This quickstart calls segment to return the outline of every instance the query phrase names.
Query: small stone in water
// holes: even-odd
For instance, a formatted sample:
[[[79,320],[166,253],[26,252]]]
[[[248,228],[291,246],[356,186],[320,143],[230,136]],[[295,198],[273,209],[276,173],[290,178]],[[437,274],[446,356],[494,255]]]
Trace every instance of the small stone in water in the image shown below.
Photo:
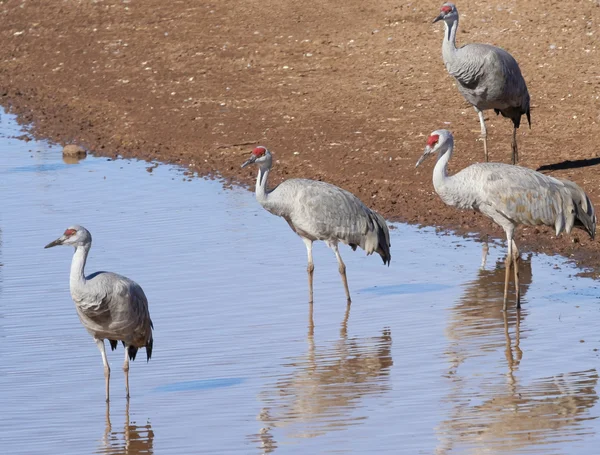
[[[69,144],[64,147],[62,152],[63,156],[74,157],[84,157],[88,154],[87,153],[83,148],[77,145],[73,144]]]

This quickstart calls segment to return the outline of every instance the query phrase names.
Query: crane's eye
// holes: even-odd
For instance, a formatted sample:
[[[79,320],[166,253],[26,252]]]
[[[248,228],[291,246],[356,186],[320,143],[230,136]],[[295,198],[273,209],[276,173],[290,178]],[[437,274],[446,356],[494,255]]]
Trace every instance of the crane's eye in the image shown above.
[[[64,233],[65,236],[69,237],[73,235],[77,232],[75,229],[67,229]]]

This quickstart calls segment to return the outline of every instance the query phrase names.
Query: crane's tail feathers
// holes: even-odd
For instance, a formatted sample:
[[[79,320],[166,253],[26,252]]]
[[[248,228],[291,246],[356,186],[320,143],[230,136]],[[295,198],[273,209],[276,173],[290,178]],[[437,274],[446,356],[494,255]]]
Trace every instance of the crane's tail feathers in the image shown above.
[[[147,362],[151,359],[153,347],[153,340],[152,333],[146,345]]]
[[[118,340],[109,340],[109,341],[111,348],[112,351],[116,350],[118,345]]]
[[[497,115],[502,114],[502,116],[506,118],[510,118],[515,128],[519,128],[521,123],[521,118],[523,114],[525,114],[530,128],[531,128],[531,123],[530,108],[528,104],[527,107],[524,111],[522,107],[510,107],[502,110],[494,109],[494,110]]]
[[[377,247],[375,251],[382,257],[383,263],[389,265],[391,261],[389,229],[385,220],[382,216],[375,212],[373,212],[373,222],[375,226],[375,230],[377,235]]]
[[[131,345],[127,347],[127,351],[129,359],[133,361],[135,360],[137,354],[138,348],[132,345]]]
[[[338,237],[339,240],[348,245],[354,250],[359,246],[369,255],[376,252],[382,257],[384,264],[389,265],[391,260],[390,247],[389,230],[385,220],[381,215],[370,209],[365,207],[363,212],[365,217],[364,220],[365,224],[362,226],[361,231],[351,233],[340,231]]]
[[[588,196],[579,186],[572,182],[567,180],[561,180],[569,192],[571,209],[572,216],[567,221],[567,233],[571,230],[572,227],[579,227],[585,230],[589,234],[591,239],[595,239],[596,223],[596,217],[595,210]]]

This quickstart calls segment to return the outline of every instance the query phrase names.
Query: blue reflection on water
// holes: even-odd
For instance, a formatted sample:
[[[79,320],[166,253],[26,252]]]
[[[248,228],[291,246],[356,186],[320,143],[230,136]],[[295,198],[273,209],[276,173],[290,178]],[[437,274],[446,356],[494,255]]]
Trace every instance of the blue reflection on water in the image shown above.
[[[453,286],[436,283],[406,283],[408,284],[403,284],[383,286],[378,286],[362,289],[358,292],[364,293],[368,293],[380,295],[392,295],[415,294],[443,291],[452,287]]]
[[[246,380],[243,378],[215,378],[212,379],[189,381],[173,383],[160,386],[154,389],[155,392],[174,392],[196,390],[202,390],[229,387],[241,384]]]

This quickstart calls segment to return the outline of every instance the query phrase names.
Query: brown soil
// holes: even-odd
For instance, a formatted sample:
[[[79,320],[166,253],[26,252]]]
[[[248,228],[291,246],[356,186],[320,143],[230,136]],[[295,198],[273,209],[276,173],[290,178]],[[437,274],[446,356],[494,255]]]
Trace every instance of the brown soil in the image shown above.
[[[175,162],[202,174],[215,173],[238,182],[252,183],[255,169],[239,169],[254,144],[267,145],[274,153],[276,161],[272,184],[291,176],[321,179],[342,186],[391,219],[502,237],[502,231],[481,215],[444,206],[431,184],[432,161],[415,171],[414,167],[432,130],[444,127],[453,130],[458,148],[450,165],[451,173],[484,158],[477,116],[461,97],[441,61],[442,24],[431,24],[442,1],[348,0],[339,2],[275,0],[203,1],[68,0],[52,2],[1,1],[0,102],[33,126],[33,134],[61,143],[77,143],[97,154]],[[484,1],[465,1],[457,5],[462,14],[458,42],[487,42],[504,47],[518,59],[532,98],[532,129],[519,129],[521,165],[532,168],[562,163],[566,169],[550,171],[553,175],[573,180],[584,187],[600,208],[599,156],[596,147],[600,69],[597,46],[600,11],[595,0],[575,0],[547,2],[506,0],[501,6]],[[552,229],[521,227],[516,241],[524,248],[548,253],[559,252],[597,270],[600,265],[600,243],[590,241],[582,231],[554,240]],[[510,162],[511,122],[491,113],[487,117],[491,160]]]

